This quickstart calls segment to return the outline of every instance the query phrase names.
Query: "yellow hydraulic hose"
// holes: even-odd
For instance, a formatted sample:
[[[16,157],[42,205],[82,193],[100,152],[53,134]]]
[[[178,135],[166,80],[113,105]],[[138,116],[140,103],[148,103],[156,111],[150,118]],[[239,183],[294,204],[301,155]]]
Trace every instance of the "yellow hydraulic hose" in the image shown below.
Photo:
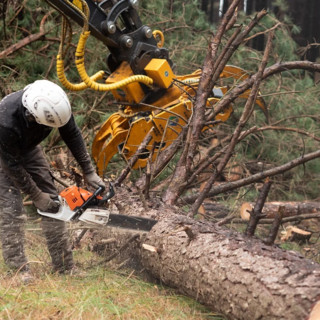
[[[159,39],[159,41],[157,43],[158,48],[162,48],[164,44],[164,37],[163,33],[159,30],[154,30],[153,33],[153,35],[156,40]]]
[[[81,34],[78,43],[76,51],[76,66],[79,74],[81,78],[87,86],[94,90],[99,91],[108,91],[117,89],[127,85],[134,82],[140,82],[146,85],[153,85],[153,79],[147,76],[143,75],[135,75],[123,80],[117,82],[112,84],[102,84],[97,82],[93,79],[89,77],[86,71],[84,63],[84,50],[86,42],[90,34],[90,31],[86,31]]]
[[[85,82],[82,82],[78,84],[74,84],[68,81],[65,75],[64,68],[64,61],[61,56],[58,53],[57,57],[56,68],[57,75],[59,80],[64,87],[69,90],[74,91],[80,91],[85,89],[89,87],[88,86]],[[105,73],[104,71],[99,71],[94,75],[90,78],[94,81],[102,79]]]
[[[86,42],[90,34],[88,21],[90,12],[87,3],[82,0],[78,0],[82,5],[82,10],[77,6],[68,1],[68,4],[71,6],[81,14],[84,23],[77,47],[76,54],[76,66],[79,74],[83,82],[76,84],[69,82],[64,71],[64,57],[67,52],[63,52],[63,45],[65,41],[66,31],[67,27],[69,27],[69,35],[70,33],[71,26],[64,14],[64,18],[65,18],[61,35],[61,41],[56,62],[56,69],[58,78],[62,85],[66,88],[73,91],[78,91],[83,90],[89,87],[97,91],[107,91],[120,88],[134,82],[140,82],[148,85],[152,85],[153,79],[144,75],[135,75],[128,78],[112,84],[105,84],[96,82],[97,80],[101,80],[106,72],[102,71],[99,71],[91,77],[87,74],[84,63],[84,55]]]
[[[83,82],[76,84],[69,82],[65,75],[64,68],[64,59],[63,59],[66,54],[67,50],[63,51],[63,47],[65,40],[67,30],[69,30],[69,39],[68,48],[70,45],[72,34],[71,25],[68,20],[66,16],[61,12],[64,17],[62,30],[61,35],[61,40],[57,57],[56,66],[56,70],[58,78],[61,83],[66,89],[74,91],[80,91],[88,88],[87,83]],[[89,10],[86,3],[82,3],[83,12],[80,8],[74,5],[68,1],[68,5],[72,6],[76,10],[80,13],[83,18],[84,23],[83,30],[88,30],[88,26]],[[93,81],[102,79],[105,73],[104,71],[99,71],[91,77]]]
[[[67,30],[69,31],[69,39],[67,49],[70,45],[72,34],[71,25],[64,13],[59,10],[63,17],[63,22],[61,34],[61,39],[58,53],[56,63],[56,70],[58,78],[62,85],[66,88],[73,91],[78,91],[86,89],[88,86],[83,82],[78,84],[74,84],[68,81],[65,74],[64,69],[64,59],[63,59],[66,54],[67,50],[63,51],[63,48],[65,41]],[[79,12],[83,18],[84,24],[83,29],[88,31],[88,21],[89,11],[87,6],[83,6],[83,11],[78,7],[68,1],[68,5],[69,5]],[[95,80],[99,80],[103,78],[104,72],[100,71],[91,77]]]

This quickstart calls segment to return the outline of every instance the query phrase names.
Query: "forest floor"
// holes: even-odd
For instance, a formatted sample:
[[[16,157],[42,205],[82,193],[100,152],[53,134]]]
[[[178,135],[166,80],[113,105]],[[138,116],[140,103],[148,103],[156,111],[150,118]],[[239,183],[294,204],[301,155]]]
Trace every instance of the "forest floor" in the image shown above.
[[[81,319],[86,320],[115,319],[128,320],[225,320],[223,316],[215,313],[190,298],[181,295],[174,290],[154,281],[147,281],[138,271],[131,269],[126,266],[122,267],[105,263],[105,257],[94,252],[91,245],[85,237],[74,250],[75,263],[80,274],[70,275],[51,274],[50,259],[41,231],[38,216],[28,214],[28,222],[26,228],[26,249],[35,281],[27,285],[20,281],[19,274],[10,274],[0,255],[0,319],[17,320],[21,319],[44,320]],[[312,231],[312,236],[310,240],[301,242],[291,241],[281,241],[281,236],[284,231],[284,225],[279,232],[275,244],[287,250],[297,251],[318,263],[320,262],[320,225],[318,220],[307,220],[296,224],[301,228]],[[270,225],[258,225],[256,236],[262,239],[268,234]],[[245,223],[228,225],[241,233],[245,228]],[[74,240],[79,229],[70,223],[71,238]]]
[[[73,275],[60,275],[51,273],[49,253],[46,248],[45,240],[41,233],[39,223],[33,221],[26,229],[26,248],[32,273],[35,279],[31,284],[23,284],[18,274],[11,274],[0,256],[0,319],[17,320],[22,319],[43,320],[66,319],[99,320],[106,319],[111,320],[115,319],[128,320],[193,320],[224,319],[188,297],[182,296],[172,289],[157,283],[146,282],[132,270],[124,269],[113,269],[101,263],[103,258],[89,250],[85,244],[74,250],[75,263],[80,273]]]

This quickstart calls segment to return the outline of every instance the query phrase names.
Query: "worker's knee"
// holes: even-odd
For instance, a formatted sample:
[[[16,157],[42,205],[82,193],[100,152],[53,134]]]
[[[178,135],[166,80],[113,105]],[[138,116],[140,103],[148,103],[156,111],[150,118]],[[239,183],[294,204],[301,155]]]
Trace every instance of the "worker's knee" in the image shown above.
[[[0,201],[0,215],[1,223],[8,224],[12,223],[19,224],[24,222],[25,218],[24,214],[23,216],[24,211],[22,203],[20,199],[12,199],[4,202],[5,201]]]
[[[4,187],[3,185],[1,186],[2,181],[0,178],[0,214],[10,215],[18,216],[22,214],[24,210],[23,209],[22,197],[20,191],[16,188],[12,186]]]
[[[18,269],[25,265],[27,261],[24,251],[24,242],[25,238],[23,225],[24,227],[25,217],[19,207],[12,203],[8,206],[0,208],[0,234],[2,249],[2,253],[5,263],[11,268]]]
[[[43,216],[41,220],[41,225],[43,232],[47,235],[54,234],[65,234],[66,232],[66,226],[65,222],[60,220],[54,219],[47,217]]]
[[[46,217],[43,217],[41,222],[41,226],[47,242],[49,249],[51,248],[66,247],[68,242],[69,236],[67,231],[65,222]]]

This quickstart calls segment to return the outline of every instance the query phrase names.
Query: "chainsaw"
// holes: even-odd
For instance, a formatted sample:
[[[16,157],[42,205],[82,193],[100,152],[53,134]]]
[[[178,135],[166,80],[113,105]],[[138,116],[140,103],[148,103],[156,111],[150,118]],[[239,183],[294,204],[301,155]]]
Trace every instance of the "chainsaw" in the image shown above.
[[[108,193],[104,197],[100,196],[105,189],[104,187],[100,187],[93,192],[93,193],[76,186],[69,187],[60,192],[58,199],[59,205],[60,203],[59,211],[55,213],[44,212],[38,209],[37,211],[40,215],[68,222],[81,222],[89,224],[137,230],[144,231],[150,231],[153,226],[157,223],[157,220],[142,217],[117,214],[112,213],[104,206],[115,194],[112,184],[110,184]]]

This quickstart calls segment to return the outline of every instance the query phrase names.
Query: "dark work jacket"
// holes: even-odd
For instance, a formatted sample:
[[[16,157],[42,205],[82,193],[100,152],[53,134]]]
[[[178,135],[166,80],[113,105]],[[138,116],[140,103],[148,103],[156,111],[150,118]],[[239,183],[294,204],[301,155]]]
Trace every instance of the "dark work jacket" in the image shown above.
[[[34,195],[40,191],[30,176],[23,167],[22,162],[24,154],[38,145],[49,135],[53,128],[39,124],[36,122],[28,122],[25,116],[26,110],[22,104],[22,99],[23,89],[5,97],[0,103],[0,154],[2,166],[6,173],[10,176],[17,187],[27,194]],[[94,171],[89,154],[87,152],[81,133],[72,116],[66,125],[59,128],[60,135],[81,167],[84,173],[87,174]]]

